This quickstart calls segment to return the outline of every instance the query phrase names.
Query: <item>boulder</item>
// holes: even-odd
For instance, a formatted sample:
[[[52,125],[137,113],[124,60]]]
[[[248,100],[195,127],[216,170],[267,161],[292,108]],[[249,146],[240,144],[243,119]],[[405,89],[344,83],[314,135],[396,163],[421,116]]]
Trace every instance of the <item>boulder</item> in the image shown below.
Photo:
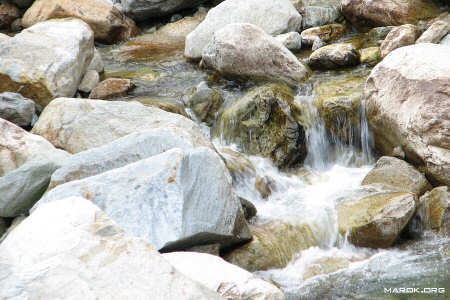
[[[312,68],[319,69],[334,69],[349,66],[354,66],[360,64],[360,54],[352,44],[344,43],[338,44],[333,44],[319,48],[312,53],[309,60],[309,64]]]
[[[21,17],[21,14],[19,9],[14,5],[3,0],[0,4],[0,29],[9,29],[12,23],[17,19]]]
[[[370,27],[394,25],[412,24],[416,24],[419,20],[435,16],[439,13],[439,9],[433,1],[425,0],[406,0],[402,1],[384,0],[379,0],[375,1],[371,0],[342,0],[342,4],[341,7],[343,15],[354,25],[358,28],[364,30],[369,29]]]
[[[55,150],[55,148],[51,143],[40,136],[29,133],[21,128],[6,120],[0,119],[0,143],[0,177],[22,166],[31,156],[35,154],[51,152]]]
[[[87,93],[91,92],[99,83],[100,79],[100,77],[99,73],[95,70],[89,69],[85,74],[78,88],[78,90],[82,92]]]
[[[171,1],[151,0],[121,0],[121,2],[124,12],[129,16],[135,20],[139,21],[143,21],[152,18],[165,16],[184,9],[195,7],[207,0],[175,0]]]
[[[433,23],[416,41],[416,43],[439,43],[442,39],[444,37],[450,32],[450,23],[443,21],[440,20]]]
[[[63,19],[42,22],[22,31],[14,37],[0,44],[0,88],[0,92],[20,92],[23,96],[33,100],[42,107],[46,105],[54,98],[63,96],[68,97],[75,95],[79,84],[93,56],[94,48],[92,31],[86,23],[77,19]]]
[[[394,50],[398,48],[414,44],[416,40],[419,36],[421,32],[419,27],[410,24],[406,24],[395,28],[390,31],[382,43],[380,47],[381,55],[384,58],[388,54]]]
[[[42,113],[32,132],[43,136],[58,147],[72,153],[76,153],[104,145],[128,134],[149,129],[174,127],[179,130],[183,130],[194,139],[208,145],[207,141],[199,126],[192,121],[180,115],[171,113],[155,108],[145,106],[137,102],[110,101],[60,98],[53,101]]]
[[[88,24],[94,32],[96,40],[106,43],[113,43],[126,40],[137,35],[139,31],[133,20],[128,18],[108,1],[104,0],[47,0],[43,1],[35,1],[31,7],[27,10],[22,19],[22,23],[24,27],[29,27],[37,23],[51,19],[72,17],[80,19]]]
[[[223,147],[221,148],[217,148],[228,169],[233,179],[233,184],[239,184],[243,180],[244,180],[250,176],[256,176],[256,170],[254,166],[248,157],[244,154],[240,152],[235,151],[231,148],[227,147]]]
[[[218,294],[183,275],[163,258],[148,242],[130,235],[119,227],[91,202],[81,198],[72,197],[43,205],[13,230],[0,245],[0,278],[0,299],[31,299],[35,297],[43,299],[67,299],[71,298],[82,299],[146,299],[150,296],[154,300],[177,299],[217,299],[222,299]]]
[[[300,113],[300,108],[294,101],[293,91],[289,87],[278,85],[265,85],[251,91],[242,98],[235,102],[222,113],[220,120],[221,132],[219,133],[221,138],[223,137],[227,143],[233,143],[237,145],[246,153],[271,158],[275,165],[281,168],[293,166],[303,161],[306,155],[305,135],[303,127],[296,121],[299,117]]]
[[[257,211],[256,207],[253,203],[248,200],[244,199],[240,197],[240,200],[244,214],[246,220],[249,220],[257,215]]]
[[[192,95],[190,95],[187,101],[187,104],[201,121],[204,122],[210,126],[212,126],[216,118],[216,115],[223,102],[221,94],[214,89],[208,87],[207,82],[201,82],[195,89]]]
[[[292,51],[298,51],[301,49],[302,43],[301,37],[299,33],[297,32],[290,32],[288,33],[283,34],[275,36],[275,39],[282,43],[286,48]]]
[[[4,119],[22,127],[30,126],[33,120],[35,113],[35,104],[31,99],[24,98],[21,94],[6,92],[0,94],[0,118]]]
[[[362,185],[371,185],[375,184],[380,185],[385,189],[394,191],[415,193],[418,197],[432,188],[425,176],[412,166],[403,160],[394,157],[386,156],[382,156],[377,162],[375,166],[366,176],[362,182]]]
[[[302,43],[308,46],[312,46],[316,40],[320,40],[326,43],[336,40],[340,39],[344,35],[345,29],[344,25],[338,24],[331,24],[322,26],[310,28],[302,31],[301,35]]]
[[[104,71],[104,63],[101,56],[100,52],[95,48],[94,51],[94,55],[92,59],[88,68],[88,70],[94,70],[98,72],[99,73],[103,73]]]
[[[401,193],[383,193],[370,196],[361,199],[349,200],[339,204],[338,209],[338,217],[339,231],[343,236],[348,233],[348,237],[351,243],[359,247],[378,248],[386,248],[392,246],[401,232],[406,226],[416,210],[416,196],[411,193]]]
[[[299,9],[302,16],[302,24],[303,28],[308,28],[320,26],[328,24],[334,23],[341,18],[340,0],[302,0],[298,2],[303,3]]]
[[[225,0],[209,11],[204,21],[192,32],[186,37],[185,56],[190,59],[200,59],[204,49],[213,37],[214,33],[226,26],[233,23],[249,23],[260,28],[269,35],[277,35],[288,32],[295,32],[300,30],[302,18],[290,2],[289,0],[280,0],[276,1],[266,0],[248,0],[244,1],[236,0]]]
[[[293,54],[274,38],[267,34],[261,29],[253,25],[246,23],[234,23],[226,26],[216,32],[210,42],[204,49],[201,64],[205,67],[214,69],[226,76],[249,78],[260,80],[266,80],[286,83],[290,85],[295,86],[308,77],[309,71],[297,57]]]
[[[115,78],[108,78],[101,82],[93,89],[89,95],[89,99],[102,99],[104,100],[118,98],[126,96],[136,85],[129,79]]]
[[[450,235],[450,194],[448,186],[441,186],[434,189],[430,191],[425,193],[419,200],[419,204],[418,213],[422,221],[423,229],[428,230],[434,230],[444,234],[448,236]]]
[[[425,172],[428,179],[434,185],[441,183],[445,185],[450,184],[450,108],[448,104],[450,100],[449,84],[450,80],[450,52],[447,47],[433,44],[418,44],[400,48],[390,53],[372,71],[365,85],[366,113],[378,150],[385,155],[390,155],[396,147],[400,146],[404,152],[407,161]]]
[[[163,128],[158,128],[129,134],[102,146],[94,148],[72,155],[52,176],[48,190],[58,185],[100,174],[110,170],[122,167],[129,164],[164,152],[173,148],[179,148],[186,150],[202,146],[214,149],[211,143],[204,137],[191,135],[190,132],[181,127],[170,126]]]
[[[244,270],[225,261],[221,258],[213,255],[201,253],[189,252],[174,252],[162,255],[166,260],[184,275],[200,283],[213,291],[217,291],[222,296],[228,299],[255,300],[284,300],[285,298],[282,292],[272,284]]]
[[[379,62],[382,60],[380,48],[378,47],[369,47],[360,50],[360,60],[362,64],[365,64],[370,66],[374,66]]]
[[[71,196],[85,197],[100,206],[107,215],[132,234],[146,239],[159,250],[164,252],[189,248],[198,245],[219,243],[223,246],[229,246],[240,242],[247,241],[251,238],[239,200],[233,193],[231,178],[218,154],[206,147],[186,151],[176,148],[140,161],[90,177],[60,185],[46,193],[35,207],[45,203]]]

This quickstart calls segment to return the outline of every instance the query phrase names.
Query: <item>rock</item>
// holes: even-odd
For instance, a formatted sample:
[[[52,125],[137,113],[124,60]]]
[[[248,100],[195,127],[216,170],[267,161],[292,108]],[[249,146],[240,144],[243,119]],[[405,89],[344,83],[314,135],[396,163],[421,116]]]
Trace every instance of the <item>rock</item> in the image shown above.
[[[228,25],[217,31],[210,42],[205,48],[203,52],[201,65],[214,69],[227,76],[235,76],[280,82],[284,82],[290,85],[295,86],[308,77],[309,73],[308,69],[287,49],[274,38],[265,33],[262,29],[250,24],[240,23]]]
[[[103,73],[104,71],[104,63],[101,56],[100,52],[95,48],[93,57],[88,68],[88,70],[94,70],[98,72],[99,73]]]
[[[346,258],[340,257],[326,257],[315,260],[306,269],[303,275],[303,279],[306,280],[310,278],[318,275],[331,273],[348,267],[350,265],[350,261]]]
[[[185,276],[194,280],[200,283],[213,291],[217,291],[220,295],[228,299],[257,300],[285,300],[284,294],[276,287],[270,283],[244,270],[225,261],[221,258],[216,256],[202,253],[188,252],[174,252],[172,253],[163,254],[164,258]]]
[[[448,104],[450,100],[449,88],[450,76],[450,53],[447,47],[433,44],[417,44],[395,50],[373,69],[366,83],[365,89],[366,107],[366,113],[378,150],[385,155],[390,155],[395,147],[401,146],[406,156],[406,160],[420,170],[424,170],[428,180],[434,185],[441,183],[445,185],[450,184],[450,113]]]
[[[21,95],[16,93],[5,92],[0,94],[0,118],[4,119],[22,127],[30,126],[34,116],[35,112],[35,105],[33,101],[29,99],[25,98]]]
[[[442,45],[446,46],[450,46],[450,34],[447,34],[440,42],[439,44]]]
[[[37,154],[28,159],[26,163],[0,178],[0,193],[2,196],[0,199],[0,217],[15,217],[19,215],[28,213],[28,210],[39,200],[46,190],[53,172],[63,164],[66,159],[71,156],[66,151],[56,150],[49,152],[45,155],[41,154]]]
[[[387,54],[398,48],[414,44],[417,38],[420,34],[420,29],[416,26],[410,24],[406,24],[395,28],[391,30],[382,43],[380,48],[381,52],[381,56],[384,58]]]
[[[436,21],[417,39],[416,43],[439,43],[443,37],[447,35],[450,31],[450,23],[448,23],[444,21]]]
[[[328,24],[334,23],[341,18],[340,4],[340,0],[302,0],[304,6],[299,10],[302,16],[302,22],[303,28],[308,28],[320,26]]]
[[[185,132],[198,142],[206,139],[199,126],[190,120],[179,115],[166,112],[156,108],[148,107],[136,102],[110,101],[60,98],[53,101],[42,113],[32,132],[44,136],[56,146],[69,152],[76,153],[104,145],[126,135],[135,132],[157,128],[163,128],[174,127]]]
[[[368,47],[370,48],[365,48],[360,50],[360,60],[362,64],[365,64],[371,66],[375,66],[378,62],[382,60],[381,53],[381,51],[379,47]]]
[[[128,18],[108,1],[102,0],[48,0],[44,1],[35,1],[31,7],[25,13],[22,20],[23,27],[29,27],[39,22],[45,21],[50,19],[71,17],[80,19],[87,23],[94,32],[95,39],[102,42],[110,44],[126,40],[135,36],[139,33],[139,29],[135,25],[134,21]]]
[[[17,7],[8,2],[2,1],[0,4],[0,29],[9,29],[11,24],[17,19],[21,17],[20,11]]]
[[[385,26],[383,27],[376,27],[372,29],[368,32],[368,40],[375,42],[379,41],[383,41],[392,29],[396,28],[396,26]]]
[[[366,176],[362,182],[362,185],[378,184],[382,186],[384,189],[401,192],[409,192],[417,194],[418,197],[432,188],[425,176],[412,166],[406,162],[395,157],[383,156],[377,161],[376,165]]]
[[[374,195],[361,199],[352,200],[341,203],[338,207],[338,214],[339,232],[344,236],[348,231],[350,243],[360,247],[377,248],[385,248],[389,247],[393,244],[416,210],[416,196],[411,193],[383,193]]]
[[[71,97],[76,93],[79,84],[92,58],[94,49],[92,30],[83,21],[75,19],[63,19],[61,20],[51,20],[37,24],[23,31],[12,38],[0,44],[0,88],[0,92],[20,92],[23,96],[31,99],[41,106],[45,106],[54,98],[62,96]]]
[[[24,28],[22,24],[22,20],[23,19],[19,18],[15,20],[11,23],[10,28],[10,30],[13,32],[18,32],[22,30]]]
[[[424,229],[428,230],[432,229],[442,233],[448,236],[450,235],[450,197],[449,188],[445,186],[435,188],[430,191],[425,193],[419,200],[419,204],[418,213],[420,215]]]
[[[226,26],[233,23],[249,23],[260,28],[269,35],[278,35],[283,33],[300,31],[302,19],[300,15],[292,5],[289,0],[280,0],[276,1],[266,0],[249,0],[245,1],[235,0],[226,0],[210,10],[205,19],[196,29],[187,36],[184,55],[190,59],[200,59],[204,49],[213,37],[214,33]]]
[[[235,151],[232,149],[227,147],[223,147],[218,149],[218,150],[230,173],[233,179],[233,184],[237,184],[242,180],[243,180],[247,177],[251,176],[255,176],[256,172],[255,167],[245,154]]]
[[[178,0],[170,1],[148,0],[121,0],[122,5],[125,13],[129,16],[135,20],[139,21],[143,21],[151,18],[165,16],[184,9],[195,7],[207,0]]]
[[[11,38],[11,37],[5,34],[1,33],[0,34],[0,43],[4,42],[5,41],[6,41]]]
[[[243,210],[246,221],[252,218],[257,215],[257,210],[254,204],[246,199],[240,198],[240,200]]]
[[[360,54],[352,44],[343,43],[339,44],[334,44],[322,47],[312,53],[310,57],[309,63],[312,68],[321,69],[334,69],[342,67],[358,65],[360,61]]]
[[[35,1],[33,0],[12,0],[12,4],[13,3],[19,7],[22,8],[27,8]]]
[[[302,43],[301,37],[299,33],[297,32],[291,32],[279,35],[278,35],[274,38],[283,44],[286,48],[292,51],[298,51],[301,49]]]
[[[51,152],[55,150],[54,146],[49,142],[43,138],[37,135],[31,134],[19,127],[5,120],[0,119],[0,132],[2,133],[0,136],[0,177],[20,167],[34,154]]]
[[[317,39],[321,40],[326,43],[340,39],[344,35],[345,29],[344,25],[338,24],[330,24],[319,27],[315,27],[311,28],[305,30],[301,32],[302,43],[308,46],[312,46]]]
[[[381,0],[377,1],[367,0],[342,0],[342,5],[341,7],[343,15],[354,25],[360,29],[365,30],[371,27],[392,25],[415,24],[421,19],[423,19],[435,16],[439,13],[439,9],[433,1],[423,0],[407,0],[403,1]]]
[[[35,207],[44,203],[71,196],[84,197],[102,207],[103,211],[125,229],[135,235],[146,239],[159,250],[164,252],[184,249],[199,245],[219,243],[223,246],[229,246],[240,242],[247,241],[251,238],[239,200],[232,191],[231,178],[219,156],[209,148],[203,147],[185,151],[175,148],[161,154],[94,176],[60,185],[51,190],[37,203]]]
[[[186,150],[202,146],[214,149],[211,143],[204,137],[199,134],[193,135],[189,131],[182,127],[178,126],[168,126],[129,134],[102,146],[90,149],[76,154],[66,161],[63,166],[53,173],[49,187],[49,190],[57,186],[71,181],[78,180],[103,173],[110,170],[122,167],[129,164],[164,152],[173,148],[179,148]]]
[[[271,195],[274,188],[274,183],[272,179],[270,177],[266,176],[258,176],[255,181],[255,190],[257,190],[260,194],[263,199],[267,198]]]
[[[294,98],[292,90],[286,86],[276,85],[265,85],[251,91],[242,98],[237,101],[224,111],[220,119],[221,129],[221,136],[229,143],[233,143],[237,145],[246,153],[271,158],[275,165],[282,168],[292,166],[302,162],[306,155],[305,135],[303,127],[298,124],[296,119],[300,109],[294,102]]]
[[[96,70],[88,70],[85,74],[78,88],[78,90],[82,92],[87,93],[91,92],[99,83],[100,79],[100,75],[99,74]]]
[[[135,85],[130,79],[114,78],[107,78],[96,86],[89,95],[89,99],[103,99],[103,100],[123,97],[127,95],[129,91],[133,89]]]
[[[291,261],[295,254],[312,246],[318,245],[318,242],[311,229],[307,224],[301,224],[295,225],[278,221],[274,221],[261,225],[250,225],[250,229],[252,234],[252,241],[225,254],[224,258],[229,262],[251,272],[266,270],[274,268],[284,268]]]
[[[223,99],[219,92],[212,88],[208,87],[207,82],[201,82],[195,89],[194,93],[189,97],[187,104],[201,121],[204,122],[210,126],[212,126],[216,118],[216,115],[223,102]]]
[[[72,197],[47,204],[40,207],[12,231],[0,245],[0,277],[0,298],[9,299],[20,297],[27,299],[35,297],[49,299],[81,298],[86,299],[108,299],[121,298],[145,299],[149,297],[156,300],[173,299],[223,299],[215,293],[183,275],[165,260],[148,242],[130,235],[105,216],[103,212],[91,202],[81,198]]]

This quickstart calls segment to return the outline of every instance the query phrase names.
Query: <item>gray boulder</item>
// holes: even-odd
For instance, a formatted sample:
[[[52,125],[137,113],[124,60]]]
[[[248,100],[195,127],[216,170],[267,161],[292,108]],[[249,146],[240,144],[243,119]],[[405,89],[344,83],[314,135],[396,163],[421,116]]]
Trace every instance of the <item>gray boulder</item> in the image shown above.
[[[442,39],[439,44],[442,45],[446,46],[450,46],[450,34],[448,34],[443,38]]]
[[[153,0],[121,0],[122,7],[124,12],[133,19],[139,21],[143,21],[150,18],[159,17],[166,15],[169,15],[175,12],[183,9],[195,7],[207,0],[173,0],[169,1]]]
[[[333,44],[319,48],[312,53],[309,60],[309,64],[312,68],[319,69],[334,69],[349,66],[359,65],[360,61],[360,54],[352,44],[341,43],[339,44]]]
[[[14,93],[6,92],[0,94],[0,118],[7,120],[19,126],[23,127],[30,126],[33,120],[35,113],[35,104],[32,100],[25,98],[20,94]]]
[[[292,51],[298,51],[301,49],[302,43],[302,39],[299,33],[297,32],[290,32],[288,33],[283,34],[275,36],[275,39],[282,43],[286,48]]]
[[[296,86],[308,77],[309,73],[308,69],[290,51],[274,38],[267,34],[261,29],[251,24],[245,23],[234,23],[226,26],[216,32],[208,45],[204,49],[202,57],[202,65],[216,70],[226,76],[236,76],[246,78],[252,78],[258,80],[266,80],[286,83],[292,86]]]
[[[302,22],[303,28],[309,28],[334,23],[341,18],[340,0],[303,0],[303,7],[299,8],[302,16]]]
[[[146,239],[162,252],[188,248],[198,245],[218,243],[227,246],[250,239],[250,235],[239,200],[232,191],[231,178],[223,162],[217,154],[207,147],[186,151],[176,148],[161,154],[94,176],[61,185],[46,193],[36,206],[49,202],[71,196],[85,197],[100,206],[107,215],[132,234]]]
[[[192,59],[200,59],[204,49],[210,41],[216,31],[232,23],[249,23],[259,27],[269,35],[278,35],[283,33],[299,31],[301,28],[301,16],[294,7],[289,0],[280,0],[276,1],[268,0],[248,0],[244,1],[236,0],[226,0],[221,3],[209,11],[204,21],[192,32],[186,37],[185,52],[185,57]]]

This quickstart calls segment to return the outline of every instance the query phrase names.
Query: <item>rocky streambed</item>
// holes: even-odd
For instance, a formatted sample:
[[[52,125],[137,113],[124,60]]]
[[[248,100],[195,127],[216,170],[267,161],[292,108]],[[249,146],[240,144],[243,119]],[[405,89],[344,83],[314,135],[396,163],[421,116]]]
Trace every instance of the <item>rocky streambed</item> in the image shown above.
[[[0,23],[5,33],[0,39],[0,299],[376,299],[445,299],[449,298],[450,232],[449,214],[450,154],[450,17],[446,1],[285,0],[163,1],[56,0],[35,2],[14,0],[0,4]]]

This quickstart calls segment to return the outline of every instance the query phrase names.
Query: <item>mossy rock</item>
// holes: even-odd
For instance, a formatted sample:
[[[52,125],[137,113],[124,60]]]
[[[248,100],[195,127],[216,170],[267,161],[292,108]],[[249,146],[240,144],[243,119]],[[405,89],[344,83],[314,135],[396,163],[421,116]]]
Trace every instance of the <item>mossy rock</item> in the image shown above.
[[[229,108],[224,111],[220,119],[220,124],[216,131],[216,135],[224,138],[226,142],[236,144],[240,147],[242,151],[252,155],[259,155],[265,157],[271,158],[275,165],[281,168],[290,167],[302,162],[306,155],[305,133],[303,128],[299,123],[301,116],[301,107],[295,104],[293,91],[289,87],[275,84],[270,84],[255,89],[251,91],[242,98],[233,103]]]
[[[369,66],[374,66],[379,62],[382,60],[380,48],[378,47],[368,47],[370,48],[365,48],[360,50],[361,57],[360,58],[362,64],[365,64]]]
[[[102,80],[109,78],[116,78],[131,79],[147,81],[151,81],[156,79],[159,77],[159,73],[150,68],[139,68],[141,69],[131,70],[105,70],[102,76]]]
[[[201,121],[206,123],[208,126],[212,126],[216,118],[216,115],[221,106],[223,102],[223,99],[220,93],[214,89],[209,87],[206,82],[201,82],[194,90],[192,94],[189,97],[187,104]]]
[[[421,217],[423,228],[427,230],[431,229],[436,231],[446,236],[450,236],[450,194],[448,186],[441,186],[434,189],[426,193],[420,198],[420,202],[418,212]]]

